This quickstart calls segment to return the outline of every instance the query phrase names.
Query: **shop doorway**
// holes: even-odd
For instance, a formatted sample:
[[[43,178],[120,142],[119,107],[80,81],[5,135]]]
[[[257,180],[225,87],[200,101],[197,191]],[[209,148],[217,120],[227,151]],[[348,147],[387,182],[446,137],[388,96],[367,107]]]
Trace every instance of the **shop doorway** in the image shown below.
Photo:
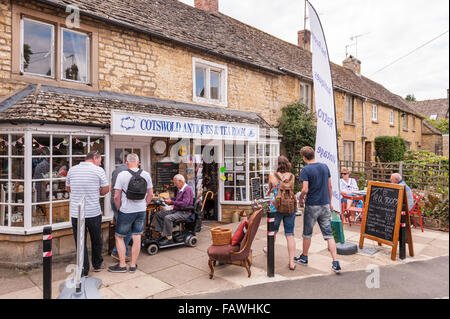
[[[126,162],[126,158],[128,154],[134,153],[138,155],[141,163],[145,163],[145,160],[141,158],[142,153],[143,155],[142,148],[138,147],[139,148],[119,147],[115,147],[114,150],[114,167],[112,168],[114,171],[117,167]]]
[[[220,143],[209,141],[203,141],[195,145],[194,146],[194,152],[196,156],[197,186],[197,198],[202,198],[203,214],[203,220],[218,221],[220,213],[219,210],[219,181],[218,176],[221,146]]]

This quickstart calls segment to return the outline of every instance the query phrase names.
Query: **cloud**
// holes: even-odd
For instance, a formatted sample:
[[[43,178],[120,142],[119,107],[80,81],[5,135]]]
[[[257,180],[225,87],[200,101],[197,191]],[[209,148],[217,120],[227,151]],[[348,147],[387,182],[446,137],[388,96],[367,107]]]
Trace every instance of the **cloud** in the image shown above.
[[[449,26],[449,0],[435,0],[431,1],[421,0],[310,0],[318,13],[324,29],[331,61],[341,65],[346,53],[346,45],[353,45],[348,48],[348,53],[356,55],[356,42],[349,39],[354,35],[365,34],[358,38],[357,57],[362,61],[362,73],[395,93],[404,97],[408,94],[413,94],[419,99],[442,98],[447,96],[446,91],[449,86],[449,33],[373,76],[370,75],[447,30]],[[219,10],[225,14],[288,42],[297,44],[297,31],[303,29],[304,2],[296,0],[219,0]],[[195,0],[179,0],[193,6]]]

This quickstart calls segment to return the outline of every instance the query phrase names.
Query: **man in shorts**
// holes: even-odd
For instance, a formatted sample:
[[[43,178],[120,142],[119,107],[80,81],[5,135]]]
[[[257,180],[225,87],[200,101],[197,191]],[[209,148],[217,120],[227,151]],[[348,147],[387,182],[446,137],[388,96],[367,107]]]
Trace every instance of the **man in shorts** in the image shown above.
[[[331,226],[331,211],[333,208],[331,203],[332,195],[331,175],[328,166],[322,163],[315,162],[315,150],[308,146],[301,148],[300,154],[307,165],[302,170],[300,176],[300,181],[302,184],[302,190],[299,201],[301,206],[305,205],[304,215],[303,238],[303,252],[299,257],[295,257],[294,261],[300,264],[308,265],[308,253],[311,243],[313,228],[316,222],[319,224],[323,237],[328,243],[328,248],[331,254],[333,260],[332,265],[333,272],[339,273],[341,269],[337,256],[336,244],[334,238]]]
[[[135,273],[138,267],[136,263],[141,247],[141,235],[144,229],[146,217],[146,209],[153,197],[153,187],[150,175],[148,172],[141,170],[140,176],[145,179],[147,191],[145,198],[137,200],[132,200],[127,198],[126,194],[132,175],[129,171],[138,172],[140,162],[137,154],[132,153],[127,156],[126,163],[129,169],[118,174],[114,190],[114,201],[118,210],[118,214],[116,224],[116,232],[115,236],[117,249],[119,257],[119,263],[108,268],[109,272],[127,272],[126,257],[126,250],[124,238],[131,233],[133,242],[131,253],[131,261],[129,267],[129,273]]]

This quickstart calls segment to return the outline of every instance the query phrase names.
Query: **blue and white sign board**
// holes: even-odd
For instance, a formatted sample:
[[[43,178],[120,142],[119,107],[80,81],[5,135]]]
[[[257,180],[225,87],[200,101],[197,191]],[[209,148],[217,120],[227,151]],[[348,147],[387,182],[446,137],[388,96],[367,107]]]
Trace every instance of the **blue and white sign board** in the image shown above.
[[[235,140],[256,141],[259,139],[259,126],[239,123],[222,122],[191,118],[175,117],[144,113],[134,113],[119,111],[112,111],[111,128],[111,135],[124,135],[141,136],[164,137],[182,138],[205,139]]]
[[[329,168],[331,177],[333,191],[332,204],[334,210],[340,212],[341,208],[340,198],[339,181],[340,180],[337,142],[334,95],[328,51],[322,27],[318,16],[311,4],[307,1],[309,9],[311,34],[312,64],[316,110],[317,110],[317,130],[315,150],[316,152],[315,157],[316,161],[326,164]]]

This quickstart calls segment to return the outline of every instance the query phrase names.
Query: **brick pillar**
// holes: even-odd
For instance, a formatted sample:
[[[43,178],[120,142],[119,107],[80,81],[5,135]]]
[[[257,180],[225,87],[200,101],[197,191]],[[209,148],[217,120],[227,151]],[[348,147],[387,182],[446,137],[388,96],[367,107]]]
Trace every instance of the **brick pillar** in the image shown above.
[[[303,48],[306,50],[311,51],[311,32],[308,30],[300,30],[302,31],[298,31],[298,46]]]
[[[195,0],[195,7],[209,12],[218,13],[219,11],[219,9],[218,0]]]

